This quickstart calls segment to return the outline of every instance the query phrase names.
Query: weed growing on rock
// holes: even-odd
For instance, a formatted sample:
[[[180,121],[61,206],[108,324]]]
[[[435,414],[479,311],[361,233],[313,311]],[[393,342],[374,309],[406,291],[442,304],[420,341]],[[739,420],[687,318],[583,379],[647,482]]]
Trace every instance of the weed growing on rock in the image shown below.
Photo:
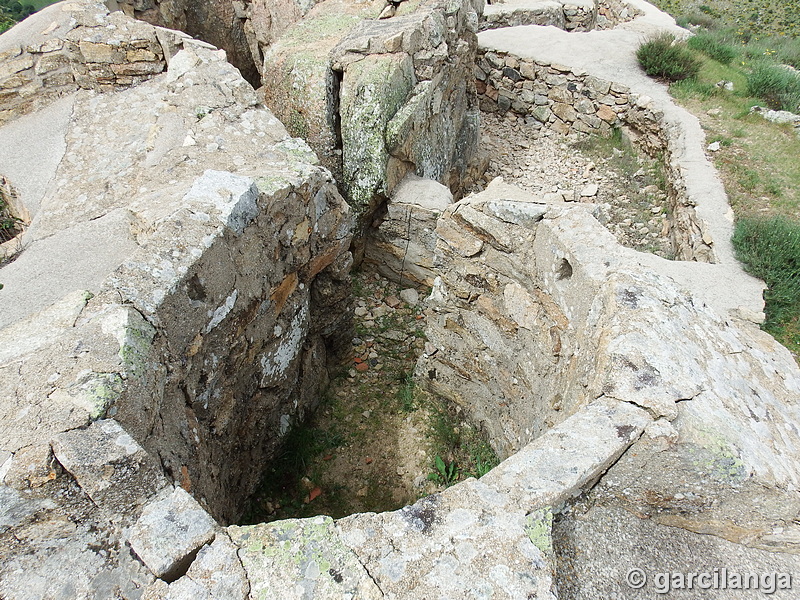
[[[428,475],[428,479],[437,482],[446,487],[448,487],[457,481],[459,473],[454,461],[447,463],[438,455],[434,459],[434,464],[436,471]]]
[[[641,44],[637,52],[637,58],[644,71],[650,76],[673,81],[677,81],[695,77],[700,69],[701,63],[693,51],[689,49],[685,43],[677,41],[672,34],[661,34]]]
[[[15,237],[19,233],[18,228],[19,228],[20,220],[12,214],[11,214],[9,205],[2,189],[0,189],[0,243],[8,241]]]

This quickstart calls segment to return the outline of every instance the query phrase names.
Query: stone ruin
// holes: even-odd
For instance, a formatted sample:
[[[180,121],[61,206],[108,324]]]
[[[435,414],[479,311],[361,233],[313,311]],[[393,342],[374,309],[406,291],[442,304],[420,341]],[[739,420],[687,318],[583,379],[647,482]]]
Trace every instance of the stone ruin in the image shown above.
[[[27,598],[644,598],[655,588],[627,586],[628,572],[719,572],[800,575],[800,371],[789,352],[760,330],[763,285],[742,272],[729,245],[732,222],[722,186],[704,155],[700,125],[637,70],[632,55],[643,32],[675,28],[670,19],[645,3],[512,2],[485,7],[472,2],[345,3],[139,1],[103,3],[76,0],[50,6],[0,37],[0,172],[24,232],[5,246],[0,275],[0,598]],[[349,272],[355,260],[370,262],[395,280],[429,285],[427,349],[417,365],[417,381],[455,403],[485,430],[503,462],[480,480],[471,479],[396,511],[235,526],[239,509],[288,430],[312,411],[351,338]],[[533,196],[496,180],[476,196],[461,197],[484,163],[478,137],[479,106],[562,133],[625,130],[643,151],[662,156],[670,176],[671,236],[678,262],[623,249],[596,219],[599,206]],[[702,597],[754,597],[759,591],[712,590]]]

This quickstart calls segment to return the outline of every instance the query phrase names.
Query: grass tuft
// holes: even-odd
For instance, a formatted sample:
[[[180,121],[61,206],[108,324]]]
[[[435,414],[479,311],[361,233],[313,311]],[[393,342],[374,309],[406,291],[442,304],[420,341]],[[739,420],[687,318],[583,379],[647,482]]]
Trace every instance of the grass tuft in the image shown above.
[[[672,34],[661,34],[643,43],[637,51],[637,59],[644,70],[649,76],[674,81],[678,81],[696,77],[701,67],[701,63],[693,52],[682,42],[678,42]]]
[[[800,335],[797,326],[800,315],[800,224],[781,216],[767,218],[744,217],[737,221],[734,235],[732,240],[739,260],[743,262],[748,272],[764,280],[768,287],[765,293],[766,319],[764,329],[777,337],[785,337],[788,328],[794,327],[794,335],[789,338],[787,346],[800,351]]]
[[[738,50],[733,46],[722,41],[718,35],[708,31],[698,33],[689,39],[687,43],[688,47],[704,54],[722,64],[730,64],[739,54]]]
[[[773,109],[797,112],[800,108],[800,75],[781,66],[759,61],[747,76],[747,94],[761,98]]]

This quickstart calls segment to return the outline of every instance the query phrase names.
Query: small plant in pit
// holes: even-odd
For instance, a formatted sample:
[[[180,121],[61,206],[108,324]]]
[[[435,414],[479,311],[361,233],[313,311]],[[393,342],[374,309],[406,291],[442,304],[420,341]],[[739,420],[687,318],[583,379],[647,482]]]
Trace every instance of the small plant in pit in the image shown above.
[[[458,470],[454,461],[447,463],[438,455],[434,459],[434,464],[436,471],[428,475],[428,480],[435,481],[447,487],[455,483],[459,475]]]
[[[428,479],[447,487],[469,477],[479,478],[486,474],[499,463],[499,459],[487,441],[484,434],[473,426],[458,417],[458,411],[446,399],[431,399],[432,408],[431,437],[434,458]]]
[[[678,42],[672,34],[661,34],[644,42],[639,48],[636,55],[639,62],[643,69],[648,75],[670,81],[677,81],[696,77],[700,69],[701,63],[692,50],[690,50],[684,42]]]

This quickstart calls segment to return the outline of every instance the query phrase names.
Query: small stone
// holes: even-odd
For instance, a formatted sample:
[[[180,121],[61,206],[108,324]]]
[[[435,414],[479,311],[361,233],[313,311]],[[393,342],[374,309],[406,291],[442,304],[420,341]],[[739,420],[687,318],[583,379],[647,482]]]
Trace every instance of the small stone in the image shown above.
[[[387,296],[384,301],[389,307],[393,308],[397,308],[401,303],[400,299],[394,296]]]
[[[368,310],[366,308],[362,307],[357,307],[354,312],[356,317],[364,317],[368,314]]]
[[[589,184],[582,189],[580,193],[580,197],[592,197],[596,196],[599,190],[599,186],[596,184]]]
[[[716,141],[708,145],[707,149],[712,152],[715,152],[719,150],[721,146],[719,141]]]
[[[368,363],[362,362],[363,363],[356,364],[355,369],[356,371],[360,372],[364,372],[368,371],[369,367]]]
[[[401,300],[414,307],[419,301],[419,295],[416,289],[412,288],[408,288],[401,291],[399,295]]]

